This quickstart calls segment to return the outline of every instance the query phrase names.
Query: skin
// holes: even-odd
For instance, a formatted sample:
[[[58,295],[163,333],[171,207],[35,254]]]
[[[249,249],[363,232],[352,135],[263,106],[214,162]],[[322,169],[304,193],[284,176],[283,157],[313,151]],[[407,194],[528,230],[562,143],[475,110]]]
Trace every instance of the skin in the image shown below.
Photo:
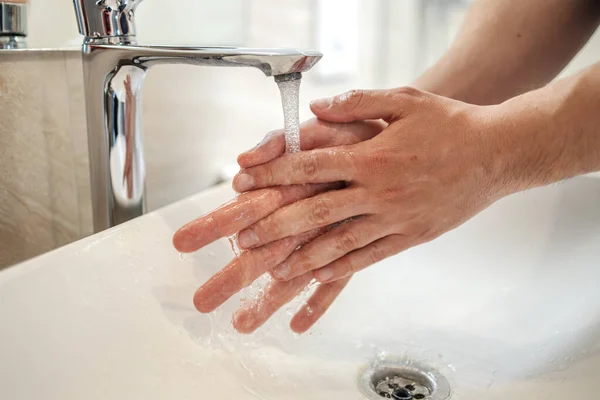
[[[416,87],[377,91],[352,91],[336,97],[313,102],[310,107],[319,120],[309,122],[302,131],[303,153],[283,155],[284,146],[281,133],[270,136],[254,149],[240,156],[241,173],[234,179],[234,189],[243,193],[236,201],[187,225],[174,235],[174,246],[181,251],[194,251],[215,240],[239,231],[239,242],[245,252],[199,289],[193,301],[201,312],[209,312],[267,270],[274,278],[259,301],[240,310],[234,317],[234,326],[241,332],[252,332],[307,285],[314,276],[322,285],[290,324],[295,332],[304,332],[325,313],[353,274],[382,259],[428,241],[454,229],[502,197],[529,188],[544,185],[600,169],[600,65],[596,65],[571,78],[542,87],[556,75],[584,43],[598,24],[598,2],[592,1],[565,2],[561,0],[512,2],[497,0],[479,0],[472,9],[456,42],[441,60],[414,83]],[[367,135],[365,129],[364,121],[374,125]]]
[[[304,185],[270,188],[240,195],[231,202],[183,227],[174,235],[173,244],[180,252],[193,252],[221,238],[229,236],[254,224],[283,206],[330,190],[340,189],[343,185],[340,181],[328,184]],[[199,312],[210,313],[239,291],[289,256],[299,246],[327,230],[323,228],[304,234],[275,242],[260,249],[247,250],[233,260],[220,272],[199,288],[194,297],[194,303]],[[286,282],[274,280],[265,288],[264,295],[255,302],[245,306],[234,315],[233,326],[242,333],[250,333],[264,324],[271,315],[286,304],[305,288],[314,279],[311,272]],[[383,130],[385,124],[375,121],[359,122],[340,125],[314,119],[301,124],[301,147],[302,151],[357,143],[372,138]],[[291,329],[299,333],[305,332],[324,314],[349,281],[349,278],[319,286],[290,322]],[[275,159],[285,153],[285,139],[283,130],[271,133],[253,149],[239,156],[238,162],[242,168],[250,168]]]
[[[426,91],[474,104],[483,105],[498,104],[523,93],[542,87],[551,81],[569,62],[584,45],[595,31],[600,21],[600,0],[578,0],[574,1],[554,0],[521,0],[517,1],[503,0],[477,0],[472,5],[454,42],[440,60],[415,81],[413,86]]]
[[[329,231],[293,253],[287,260],[272,271],[272,275],[284,282],[312,270],[319,282],[330,282],[347,277],[376,262],[434,238],[458,226],[502,197],[528,188],[545,185],[578,175],[600,170],[600,63],[575,77],[518,97],[498,106],[484,107],[470,105],[409,88],[386,91],[352,92],[313,107],[320,117],[340,122],[358,119],[384,118],[390,125],[372,140],[353,145],[286,155],[267,163],[244,170],[234,180],[235,190],[244,191],[271,186],[344,180],[349,183],[345,189],[326,192],[281,208],[239,234],[239,243],[246,248],[258,248],[275,240],[351,218],[356,218]]]

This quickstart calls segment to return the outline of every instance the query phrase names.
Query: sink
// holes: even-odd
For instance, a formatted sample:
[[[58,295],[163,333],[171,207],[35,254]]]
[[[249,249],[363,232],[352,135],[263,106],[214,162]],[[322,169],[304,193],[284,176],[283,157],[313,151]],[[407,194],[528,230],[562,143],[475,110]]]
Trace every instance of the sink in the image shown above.
[[[10,399],[310,399],[364,399],[359,382],[364,369],[383,360],[411,360],[432,368],[447,380],[453,400],[525,398],[555,400],[578,397],[594,398],[600,390],[600,261],[600,179],[584,176],[561,184],[520,193],[500,201],[463,226],[437,240],[387,260],[357,275],[318,325],[305,335],[296,336],[286,327],[296,303],[283,310],[255,334],[247,336],[235,334],[229,320],[240,299],[232,299],[213,315],[199,315],[192,305],[193,291],[233,256],[227,241],[217,242],[195,254],[181,257],[171,247],[171,234],[184,223],[228,200],[234,194],[225,186],[217,187],[112,229],[54,251],[0,273],[0,397]]]

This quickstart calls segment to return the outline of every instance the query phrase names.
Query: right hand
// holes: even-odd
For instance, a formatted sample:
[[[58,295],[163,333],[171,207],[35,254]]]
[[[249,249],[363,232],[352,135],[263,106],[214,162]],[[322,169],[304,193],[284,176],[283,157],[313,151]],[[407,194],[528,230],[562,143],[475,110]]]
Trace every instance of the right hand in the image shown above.
[[[173,241],[175,248],[181,252],[193,252],[221,238],[231,236],[261,220],[284,206],[329,190],[342,188],[342,183],[282,186],[245,193],[214,211],[187,224],[174,235]],[[211,312],[263,274],[281,263],[297,248],[321,235],[326,228],[279,240],[259,249],[251,249],[243,252],[201,287],[194,296],[194,304],[199,311],[205,313]],[[301,150],[308,150],[354,144],[370,139],[379,134],[385,127],[381,121],[368,121],[339,124],[313,119],[302,124],[300,130]],[[265,323],[270,316],[300,293],[314,278],[310,272],[286,282],[272,280],[265,289],[263,294],[256,302],[242,308],[235,314],[233,322],[235,328],[242,333],[250,333]],[[350,278],[321,285],[291,321],[291,329],[299,333],[306,331],[320,318],[346,285]],[[238,164],[244,169],[269,162],[285,153],[285,138],[283,130],[278,130],[270,134],[255,148],[238,156]]]

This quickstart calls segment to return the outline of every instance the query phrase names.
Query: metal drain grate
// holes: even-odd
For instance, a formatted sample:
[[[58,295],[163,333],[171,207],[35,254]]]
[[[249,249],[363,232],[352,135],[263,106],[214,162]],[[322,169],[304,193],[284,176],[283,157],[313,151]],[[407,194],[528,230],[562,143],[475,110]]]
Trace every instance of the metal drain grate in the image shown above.
[[[387,399],[402,400],[445,400],[450,398],[451,394],[448,382],[439,372],[429,366],[405,359],[387,359],[377,361],[363,371],[359,380],[360,389],[366,397],[373,400]]]

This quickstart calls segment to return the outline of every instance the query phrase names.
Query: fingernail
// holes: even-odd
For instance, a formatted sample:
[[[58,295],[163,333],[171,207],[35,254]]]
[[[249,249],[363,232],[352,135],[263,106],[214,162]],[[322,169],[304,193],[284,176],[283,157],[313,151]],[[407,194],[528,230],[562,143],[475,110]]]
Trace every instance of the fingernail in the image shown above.
[[[321,98],[323,99],[318,99],[311,102],[311,104],[314,108],[321,109],[325,109],[330,107],[332,103],[333,98]]]
[[[267,143],[269,138],[267,137],[266,137],[263,139],[258,143],[250,149],[246,151],[243,153],[241,154],[251,153],[255,151],[261,147],[266,143]]]
[[[319,282],[324,283],[328,281],[333,278],[334,272],[332,268],[330,267],[325,267],[315,271],[315,277]]]
[[[259,239],[255,232],[251,230],[246,230],[241,232],[238,236],[238,242],[241,247],[245,248],[249,248],[259,243]]]
[[[245,173],[239,174],[235,181],[235,189],[239,192],[245,192],[251,190],[254,186],[254,181],[253,177]]]
[[[274,276],[278,279],[283,280],[288,279],[291,273],[291,269],[289,265],[289,264],[284,262],[277,267],[272,270]]]

